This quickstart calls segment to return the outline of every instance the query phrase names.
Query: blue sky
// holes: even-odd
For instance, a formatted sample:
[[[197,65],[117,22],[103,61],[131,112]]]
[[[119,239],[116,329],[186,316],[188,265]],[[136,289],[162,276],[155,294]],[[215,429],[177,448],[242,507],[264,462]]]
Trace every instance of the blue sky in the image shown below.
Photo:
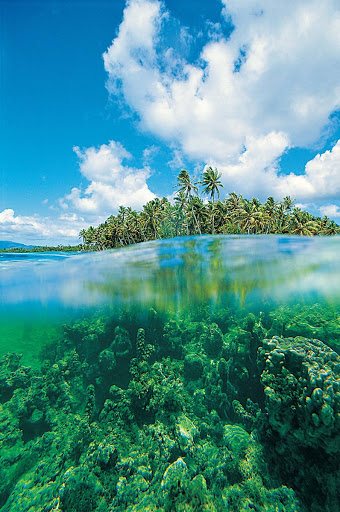
[[[0,238],[31,243],[74,243],[81,228],[102,221],[122,204],[140,209],[153,196],[171,196],[179,169],[184,167],[194,174],[201,173],[206,164],[219,168],[227,192],[234,191],[263,200],[270,194],[279,199],[289,194],[311,212],[340,220],[340,136],[339,119],[340,61],[340,15],[338,1],[277,0],[274,5],[269,0],[187,1],[168,0],[162,4],[158,0],[64,1],[13,0],[0,2],[1,57]]]

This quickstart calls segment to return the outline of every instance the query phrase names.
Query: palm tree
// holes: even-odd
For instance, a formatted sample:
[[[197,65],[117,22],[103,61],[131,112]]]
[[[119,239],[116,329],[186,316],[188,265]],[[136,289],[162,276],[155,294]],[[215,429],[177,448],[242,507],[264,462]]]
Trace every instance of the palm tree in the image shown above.
[[[82,238],[82,243],[84,244],[86,243],[86,239],[87,231],[86,229],[82,229],[79,234],[79,238]]]
[[[85,239],[87,244],[92,244],[95,242],[96,232],[96,228],[95,228],[92,226],[90,226],[87,230]]]
[[[265,213],[265,217],[267,222],[266,225],[266,234],[273,231],[273,227],[277,222],[277,215],[276,217],[277,209],[277,203],[271,195],[264,204],[263,209]]]
[[[187,220],[182,210],[177,204],[171,209],[171,220],[175,230],[175,237],[183,235],[183,227],[182,229],[183,223],[183,219]],[[187,222],[186,225],[187,227]]]
[[[214,227],[217,233],[219,233],[223,232],[223,228],[224,226],[227,209],[226,204],[219,199],[218,200],[215,205],[214,210]]]
[[[287,223],[287,215],[285,215],[285,211],[284,206],[281,201],[277,206],[276,213],[276,217],[275,215],[277,226],[275,232],[280,234],[284,232],[285,228],[285,223]]]
[[[311,236],[317,233],[318,229],[318,224],[311,215],[306,212],[301,211],[299,208],[294,208],[293,213],[290,220],[291,220],[290,233],[295,234],[307,236]]]
[[[156,239],[160,238],[159,237],[157,229],[157,216],[159,212],[159,200],[157,201],[153,199],[143,206],[143,210],[141,214],[142,217],[145,223],[145,229],[150,228],[153,232],[155,240]]]
[[[182,169],[179,174],[177,184],[178,193],[183,192],[186,198],[189,202],[192,195],[198,195],[198,189],[195,182],[191,180],[189,173],[184,169]],[[200,228],[197,221],[195,214],[193,210],[192,203],[191,205],[191,209],[199,234],[201,234]],[[193,180],[196,178],[194,176]]]
[[[242,194],[238,195],[234,192],[230,193],[229,194],[229,198],[225,200],[227,207],[227,211],[229,215],[230,219],[232,219],[234,226],[234,230],[235,228],[237,232],[240,232],[240,212],[241,212],[244,201]],[[236,222],[236,227],[235,225]]]
[[[216,170],[218,169],[213,170],[212,167],[208,167],[203,173],[202,177],[202,181],[199,182],[203,187],[203,193],[211,196],[213,204],[212,215],[212,234],[214,234],[214,211],[215,193],[219,198],[219,188],[224,187],[220,180],[221,174]]]
[[[326,216],[322,218],[322,220],[320,234],[328,236],[333,235],[340,234],[340,229],[335,222],[331,220],[327,217]]]
[[[157,198],[150,201],[143,207],[143,211],[139,213],[129,207],[120,207],[116,216],[112,215],[103,223],[96,228],[91,226],[87,229],[82,229],[79,234],[83,241],[84,247],[99,250],[117,247],[121,247],[134,243],[159,238],[163,238],[199,232],[200,233],[210,233],[212,224],[212,233],[260,233],[287,233],[303,235],[333,235],[340,234],[340,227],[327,217],[316,217],[294,206],[294,201],[288,196],[278,203],[270,196],[262,206],[258,199],[247,200],[233,192],[227,199],[215,201],[215,196],[219,196],[219,187],[223,187],[219,179],[221,175],[210,167],[203,174],[203,179],[199,183],[204,186],[204,192],[212,197],[205,205],[201,198],[197,196],[197,189],[196,184],[190,177],[187,171],[182,170],[178,178],[178,191],[175,197],[175,205],[171,204],[166,198]]]
[[[141,242],[141,240],[145,241],[145,238],[141,228],[139,216],[137,212],[131,208],[129,206],[128,211],[128,215],[126,220],[127,226],[128,231],[131,233],[131,236],[135,243],[136,239]]]
[[[295,201],[295,199],[293,199],[289,196],[285,196],[283,199],[282,203],[285,212],[290,211],[291,211],[294,205]]]
[[[248,236],[252,232],[256,233],[259,222],[260,215],[259,214],[258,205],[257,201],[252,201],[244,200],[242,208],[240,212],[240,217],[242,224],[242,229],[243,231],[247,230]]]
[[[188,234],[189,236],[189,230],[188,221],[186,213],[186,208],[187,204],[186,197],[183,191],[179,191],[174,198],[174,200],[180,212],[181,211],[182,212],[185,219],[187,236]]]
[[[192,196],[190,200],[190,204],[192,213],[198,227],[199,231],[200,234],[204,233],[205,228],[204,227],[206,223],[206,219],[208,218],[208,211],[201,198],[196,196]]]

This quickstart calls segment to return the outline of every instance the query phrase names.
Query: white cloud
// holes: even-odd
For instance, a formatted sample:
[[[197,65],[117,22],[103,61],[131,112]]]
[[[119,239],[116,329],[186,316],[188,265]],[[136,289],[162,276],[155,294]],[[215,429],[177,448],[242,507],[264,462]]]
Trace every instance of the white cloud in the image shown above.
[[[313,208],[313,205],[308,204],[304,203],[294,203],[294,206],[303,210],[307,210],[306,211],[311,208],[311,205]]]
[[[84,222],[84,218],[79,216],[75,213],[65,213],[60,215],[59,214],[59,219],[62,220],[70,222],[78,222],[76,221]]]
[[[173,158],[167,162],[167,166],[168,164],[171,169],[180,169],[184,167],[184,161],[182,152],[178,149],[173,149]]]
[[[299,176],[292,174],[285,176],[280,176],[276,184],[276,189],[279,194],[287,193],[296,197],[309,199],[336,198],[340,198],[340,139],[332,150],[328,150],[321,154],[316,155],[314,159],[310,160],[305,167],[305,173]]]
[[[80,188],[74,187],[69,194],[59,200],[60,206],[66,210],[70,204],[78,211],[89,214],[109,215],[115,212],[120,205],[140,208],[148,201],[155,197],[148,187],[147,180],[151,173],[149,167],[137,169],[124,165],[124,160],[132,158],[122,145],[111,140],[108,145],[104,144],[97,148],[92,147],[82,150],[77,147],[73,148],[80,160],[80,173],[90,182],[83,193]]]
[[[277,161],[289,143],[284,133],[272,132],[263,137],[248,137],[245,145],[247,149],[239,156],[234,164],[224,164],[220,162],[212,160],[212,166],[217,168],[222,174],[222,181],[227,191],[241,192],[246,198],[256,194],[262,199],[272,194],[278,178],[277,177],[278,166]]]
[[[340,207],[334,204],[328,204],[330,205],[325,205],[320,207],[320,212],[322,216],[326,216],[332,218],[340,218]]]
[[[247,149],[238,158],[236,164],[226,165],[212,161],[222,173],[222,180],[227,190],[241,191],[247,197],[251,195],[257,195],[262,199],[270,195],[280,198],[289,195],[295,198],[319,201],[326,198],[337,200],[340,196],[340,139],[332,149],[316,156],[306,164],[304,174],[298,175],[292,173],[288,175],[278,174],[279,170],[278,159],[289,144],[284,133],[273,132],[261,138],[248,137],[246,144]]]
[[[223,181],[233,183],[238,192],[256,195],[265,189],[267,193],[285,195],[293,191],[294,197],[326,197],[331,191],[325,179],[316,177],[315,162],[306,168],[307,176],[292,176],[288,179],[280,179],[276,162],[284,150],[292,146],[305,146],[317,142],[327,126],[330,114],[340,106],[340,61],[340,13],[338,0],[228,0],[223,0],[223,16],[234,24],[235,28],[229,39],[214,34],[202,49],[199,62],[189,64],[171,48],[166,49],[166,24],[169,17],[163,4],[157,0],[129,0],[117,36],[104,55],[104,63],[108,76],[107,88],[111,93],[122,95],[127,105],[139,115],[141,128],[156,135],[181,148],[185,157],[216,165],[223,173]],[[144,30],[137,30],[142,22]]]
[[[143,165],[145,166],[149,166],[150,164],[159,152],[159,148],[157,146],[153,145],[152,146],[145,148],[143,152]]]
[[[73,149],[80,160],[80,173],[89,181],[98,181],[104,183],[110,183],[116,181],[123,169],[122,162],[123,160],[132,158],[122,145],[111,140],[108,145],[102,144],[99,149],[92,147],[88,148],[84,151],[80,150],[76,145]]]
[[[28,216],[15,215],[14,209],[5,209],[0,214],[0,239],[7,240],[19,241],[24,243],[43,244],[53,243],[57,244],[61,243],[70,244],[79,243],[78,234],[81,229],[89,226],[85,221],[75,213],[59,215],[59,218],[43,217],[38,215]]]

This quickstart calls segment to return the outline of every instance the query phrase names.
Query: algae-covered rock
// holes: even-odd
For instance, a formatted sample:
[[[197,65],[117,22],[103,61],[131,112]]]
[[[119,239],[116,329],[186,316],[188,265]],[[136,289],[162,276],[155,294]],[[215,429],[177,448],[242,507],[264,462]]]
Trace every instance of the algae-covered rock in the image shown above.
[[[161,484],[161,489],[169,491],[172,489],[177,489],[184,485],[183,484],[189,477],[189,473],[188,468],[184,460],[180,457],[174,462],[168,466],[164,473],[163,478]]]
[[[242,423],[245,428],[250,431],[253,430],[257,422],[261,416],[261,410],[258,404],[254,404],[251,399],[248,398],[245,408],[238,400],[232,400],[232,405],[235,416],[238,422]]]
[[[328,453],[340,452],[340,357],[321,341],[308,339],[300,337],[286,339],[275,336],[270,340],[264,340],[263,344],[258,353],[258,363],[266,399],[266,406],[272,428],[282,436],[294,437],[301,445],[321,448]]]
[[[5,402],[11,398],[15,389],[22,387],[28,384],[30,380],[32,372],[30,367],[25,367],[21,366],[20,361],[22,356],[14,353],[10,353],[5,355],[4,355],[0,361],[0,402]]]
[[[225,507],[230,512],[235,512],[252,510],[259,511],[270,511],[297,512],[301,510],[296,496],[293,490],[285,486],[275,487],[265,460],[265,455],[264,451],[253,435],[249,435],[243,428],[238,425],[226,425],[224,440],[230,451],[230,461],[226,468],[228,480],[231,485],[225,486],[222,492],[222,496]]]
[[[154,347],[150,344],[146,344],[145,337],[145,331],[143,328],[139,328],[137,334],[136,344],[137,360],[140,361],[146,361],[151,355],[154,349]]]
[[[298,305],[281,307],[271,312],[269,316],[271,324],[268,333],[268,338],[277,335],[288,338],[289,337],[303,336],[309,339],[319,339],[321,340],[339,354],[340,352],[340,313],[331,307],[325,307],[320,304],[306,305]]]
[[[184,370],[185,376],[187,380],[195,380],[199,379],[202,375],[203,367],[203,362],[202,357],[196,354],[189,354],[185,356],[184,361]]]
[[[114,339],[110,347],[113,352],[115,353],[116,359],[121,360],[125,360],[131,358],[132,354],[132,346],[129,334],[126,329],[119,326],[117,326],[114,331]]]
[[[117,365],[115,355],[113,351],[109,349],[104,349],[99,355],[98,361],[101,369],[105,373],[113,371]]]
[[[99,509],[100,506],[105,504],[105,492],[100,481],[98,479],[94,474],[89,472],[84,468],[77,467],[69,469],[64,477],[60,494],[60,509],[70,512],[91,512]]]
[[[224,441],[229,450],[233,452],[237,456],[246,450],[251,440],[251,437],[245,429],[238,425],[226,425],[224,428]]]
[[[214,323],[205,327],[202,335],[201,336],[200,340],[205,351],[207,355],[213,357],[217,357],[221,352],[223,345],[223,336],[222,332],[218,326],[218,325]]]
[[[197,428],[189,418],[183,414],[177,420],[175,426],[176,438],[182,451],[187,452],[194,446],[194,439],[198,436],[199,432]]]

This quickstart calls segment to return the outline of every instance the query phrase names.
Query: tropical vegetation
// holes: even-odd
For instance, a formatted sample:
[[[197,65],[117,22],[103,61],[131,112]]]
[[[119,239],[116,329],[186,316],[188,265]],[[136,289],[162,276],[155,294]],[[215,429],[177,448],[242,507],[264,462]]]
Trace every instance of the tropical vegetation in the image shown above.
[[[178,175],[173,205],[166,197],[151,199],[139,213],[130,207],[120,206],[117,215],[112,215],[96,228],[92,226],[81,231],[79,235],[83,243],[83,248],[99,250],[120,247],[144,241],[190,235],[213,234],[286,234],[312,236],[317,235],[334,235],[340,233],[340,227],[332,220],[327,217],[316,217],[295,205],[295,201],[288,195],[281,202],[270,197],[262,204],[257,198],[247,199],[233,192],[228,194],[224,199],[220,199],[220,190],[223,186],[220,180],[221,174],[215,169],[208,167],[197,181],[183,168]],[[198,185],[202,187],[202,195],[208,196],[211,200],[200,197]]]
[[[0,249],[0,253],[33,253],[56,252],[76,252],[84,250],[90,250],[90,247],[85,247],[81,244],[73,246],[69,245],[65,246],[61,245],[55,246],[46,246],[24,247],[13,247],[2,249]]]

